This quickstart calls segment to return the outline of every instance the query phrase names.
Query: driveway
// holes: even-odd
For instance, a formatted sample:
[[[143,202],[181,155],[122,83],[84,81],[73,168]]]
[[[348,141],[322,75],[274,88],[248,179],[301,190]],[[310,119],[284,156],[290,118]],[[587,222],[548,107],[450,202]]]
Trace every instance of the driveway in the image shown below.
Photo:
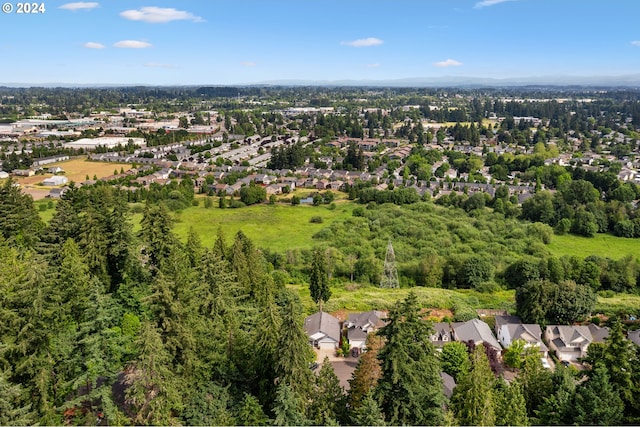
[[[359,358],[349,357],[339,357],[335,356],[335,350],[321,350],[315,349],[318,363],[321,364],[325,361],[325,356],[328,357],[329,361],[333,368],[335,373],[339,380],[341,386],[347,391],[349,388],[348,380],[350,380],[358,362]]]

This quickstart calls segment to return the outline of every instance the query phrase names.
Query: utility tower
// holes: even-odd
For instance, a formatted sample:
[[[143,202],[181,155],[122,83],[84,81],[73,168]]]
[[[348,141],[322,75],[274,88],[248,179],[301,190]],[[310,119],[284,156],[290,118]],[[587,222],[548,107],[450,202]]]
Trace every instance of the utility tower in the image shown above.
[[[384,270],[382,279],[379,287],[386,288],[399,288],[399,283],[395,255],[391,240],[389,240],[386,253],[384,265]]]

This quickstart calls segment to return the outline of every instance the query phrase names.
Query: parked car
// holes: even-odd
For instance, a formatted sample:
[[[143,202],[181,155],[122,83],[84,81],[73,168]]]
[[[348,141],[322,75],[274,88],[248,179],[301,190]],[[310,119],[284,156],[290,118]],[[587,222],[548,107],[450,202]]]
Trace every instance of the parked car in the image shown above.
[[[551,367],[548,361],[545,357],[541,357],[541,360],[543,368],[547,369],[551,369]]]

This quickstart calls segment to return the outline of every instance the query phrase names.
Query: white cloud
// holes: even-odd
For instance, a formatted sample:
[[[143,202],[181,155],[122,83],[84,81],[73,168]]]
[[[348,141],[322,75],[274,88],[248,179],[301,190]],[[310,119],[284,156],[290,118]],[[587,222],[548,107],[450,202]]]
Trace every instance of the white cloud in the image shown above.
[[[371,37],[363,39],[359,39],[352,41],[348,41],[346,42],[344,41],[339,44],[344,45],[345,45],[353,47],[367,47],[379,45],[383,44],[383,40],[374,37]]]
[[[171,64],[153,63],[147,63],[143,64],[144,67],[153,68],[159,68],[172,69],[176,68],[175,66]]]
[[[116,43],[112,46],[119,48],[135,48],[133,49],[147,48],[152,46],[150,43],[142,41],[132,40],[124,40]]]
[[[103,49],[106,47],[103,44],[95,42],[88,42],[83,44],[83,47],[91,49]]]
[[[167,23],[173,21],[183,20],[197,22],[204,22],[204,19],[189,12],[177,10],[173,8],[147,7],[143,7],[137,10],[127,10],[120,13],[120,16],[126,19],[136,21],[141,21],[149,23]]]
[[[59,5],[59,9],[72,10],[72,11],[79,10],[89,10],[100,7],[98,2],[73,2],[71,3],[67,3],[60,6]]]
[[[639,46],[640,48],[640,40],[635,40],[637,41],[633,41],[630,43],[634,46]]]
[[[244,61],[240,62],[240,64],[246,67],[253,67],[257,65],[255,62],[249,61]]]
[[[367,64],[367,67],[370,68],[376,68],[380,67],[381,64],[377,63],[373,63],[371,64]]]
[[[478,9],[479,8],[487,7],[510,1],[518,1],[516,0],[484,0],[475,4],[474,8]]]
[[[445,61],[435,62],[433,65],[437,67],[446,67],[459,66],[463,65],[462,62],[452,59],[446,59]]]

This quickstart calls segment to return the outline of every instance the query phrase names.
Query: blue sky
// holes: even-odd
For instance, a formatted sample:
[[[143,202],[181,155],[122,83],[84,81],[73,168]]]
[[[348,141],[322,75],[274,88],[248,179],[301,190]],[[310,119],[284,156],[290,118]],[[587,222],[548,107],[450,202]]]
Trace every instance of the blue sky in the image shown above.
[[[237,0],[105,0],[74,2],[46,0],[44,14],[20,15],[14,12],[0,14],[0,83],[135,84],[165,85],[218,84],[240,84],[279,80],[372,80],[451,76],[505,78],[560,75],[620,75],[640,73],[640,0]]]

